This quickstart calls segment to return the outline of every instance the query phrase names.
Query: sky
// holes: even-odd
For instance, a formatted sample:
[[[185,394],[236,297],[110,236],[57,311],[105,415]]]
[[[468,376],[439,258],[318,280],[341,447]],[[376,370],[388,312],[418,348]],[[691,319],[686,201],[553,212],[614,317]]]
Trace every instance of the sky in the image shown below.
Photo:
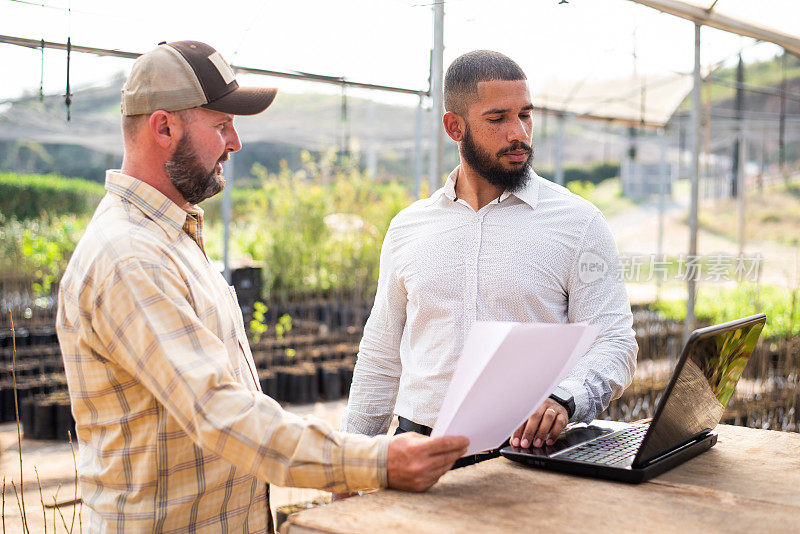
[[[432,3],[439,0],[230,0],[224,3],[201,0],[141,0],[131,3],[102,0],[0,0],[0,34],[59,42],[71,37],[73,44],[138,52],[147,51],[163,40],[197,39],[213,45],[230,63],[259,68],[341,76],[356,81],[427,90],[429,59],[433,38]],[[552,80],[608,80],[638,74],[692,71],[694,24],[624,0],[539,0],[446,0],[445,5],[445,66],[463,52],[480,48],[495,49],[514,58],[528,75],[533,93]],[[43,64],[40,51],[0,43],[3,78],[0,84],[0,102],[38,91],[41,77],[46,93],[64,93],[66,78],[66,52],[46,50]],[[731,62],[741,49],[746,60],[769,58],[780,51],[779,47],[704,27],[701,56],[703,65]],[[800,35],[800,3],[795,0],[720,0],[738,16]],[[70,76],[73,90],[106,83],[115,75],[129,72],[130,60],[72,54]],[[339,92],[339,88],[258,76],[239,76],[240,84],[270,86],[293,92]],[[348,90],[349,94],[416,105],[416,97]]]

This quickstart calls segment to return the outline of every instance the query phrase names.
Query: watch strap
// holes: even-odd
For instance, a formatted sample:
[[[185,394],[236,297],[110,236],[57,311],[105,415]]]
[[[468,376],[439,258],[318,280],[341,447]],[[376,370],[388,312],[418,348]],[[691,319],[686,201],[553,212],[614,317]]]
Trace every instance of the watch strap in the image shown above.
[[[575,411],[575,405],[573,396],[569,392],[563,388],[559,386],[557,386],[554,391],[549,397],[560,404],[566,409],[568,414],[568,418],[571,418]]]

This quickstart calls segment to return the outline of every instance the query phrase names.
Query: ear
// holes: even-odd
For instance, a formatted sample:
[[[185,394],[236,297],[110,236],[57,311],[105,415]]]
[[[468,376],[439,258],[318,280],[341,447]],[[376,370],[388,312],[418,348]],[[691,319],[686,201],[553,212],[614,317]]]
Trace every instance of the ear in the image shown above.
[[[459,143],[464,137],[465,125],[464,119],[459,115],[449,111],[444,114],[442,121],[446,132],[450,138]]]
[[[151,114],[148,121],[149,131],[156,143],[166,150],[171,150],[183,136],[183,123],[175,114],[162,110],[158,110]]]

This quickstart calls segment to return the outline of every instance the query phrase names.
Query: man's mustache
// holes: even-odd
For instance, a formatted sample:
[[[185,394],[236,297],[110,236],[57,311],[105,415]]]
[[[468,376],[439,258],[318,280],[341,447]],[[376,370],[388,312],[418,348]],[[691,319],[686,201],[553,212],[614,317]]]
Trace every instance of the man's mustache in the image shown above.
[[[516,142],[511,145],[500,150],[496,155],[501,156],[513,151],[524,150],[528,153],[530,153],[532,149],[531,145],[520,141],[521,142]]]

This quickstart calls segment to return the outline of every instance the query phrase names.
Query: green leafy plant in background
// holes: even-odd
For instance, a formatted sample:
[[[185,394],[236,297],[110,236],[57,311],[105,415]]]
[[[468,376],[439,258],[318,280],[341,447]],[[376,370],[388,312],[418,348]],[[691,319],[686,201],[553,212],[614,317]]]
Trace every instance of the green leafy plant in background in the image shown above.
[[[253,319],[250,322],[250,331],[253,336],[255,342],[258,342],[261,338],[269,329],[266,316],[268,309],[267,305],[262,302],[258,301],[254,303]],[[290,314],[283,314],[278,321],[273,327],[276,339],[283,339],[286,334],[292,330],[292,320]]]
[[[766,314],[767,320],[762,336],[766,338],[795,336],[800,333],[800,310],[797,305],[797,290],[792,291],[778,286],[768,285],[760,285],[748,283],[729,289],[707,286],[700,288],[697,295],[695,313],[698,320],[713,323],[719,323],[762,312]],[[682,321],[686,319],[686,302],[681,300],[660,300],[652,306],[667,318]]]
[[[88,216],[69,216],[51,217],[22,221],[12,218],[8,219],[0,213],[0,273],[29,277],[33,280],[31,288],[36,296],[51,295],[54,285],[61,277],[71,255],[88,222]]]
[[[586,181],[581,181],[577,180],[575,181],[571,181],[566,184],[567,189],[573,193],[587,199],[590,199],[594,191],[596,186],[592,182]]]
[[[254,343],[258,343],[261,339],[263,335],[269,331],[269,326],[267,323],[267,315],[268,307],[262,302],[254,302],[253,318],[250,322],[250,331],[253,337]],[[292,317],[288,314],[283,314],[278,321],[273,327],[275,339],[282,340],[286,334],[292,330]],[[292,358],[296,357],[296,349],[287,346],[285,353],[287,357]]]
[[[288,296],[331,294],[335,292],[363,291],[366,296],[375,290],[381,243],[393,215],[412,202],[407,187],[396,183],[376,183],[366,178],[352,162],[338,160],[333,152],[316,161],[307,153],[303,153],[303,169],[292,171],[283,163],[278,173],[268,173],[264,166],[254,165],[252,172],[262,186],[237,199],[234,195],[231,254],[233,258],[263,265],[265,297],[282,299]],[[208,226],[209,241],[208,250],[212,257],[221,257],[221,229],[218,223],[210,222]]]
[[[268,327],[266,319],[266,314],[269,308],[262,302],[258,301],[254,303],[253,319],[250,322],[250,331],[256,344],[260,340],[262,335],[268,331]]]

